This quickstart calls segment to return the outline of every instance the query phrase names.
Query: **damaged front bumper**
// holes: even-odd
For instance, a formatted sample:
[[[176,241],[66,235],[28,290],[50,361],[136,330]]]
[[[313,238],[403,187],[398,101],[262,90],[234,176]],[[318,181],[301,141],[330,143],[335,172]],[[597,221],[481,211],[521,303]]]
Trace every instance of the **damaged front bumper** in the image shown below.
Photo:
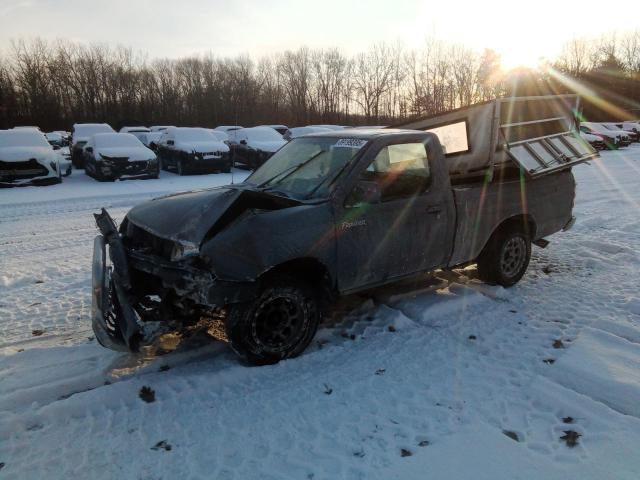
[[[141,347],[150,343],[163,329],[156,326],[145,330],[148,321],[163,322],[165,326],[176,325],[178,318],[166,315],[166,309],[157,309],[150,314],[140,302],[145,282],[138,280],[140,275],[144,275],[160,284],[164,293],[169,291],[179,304],[186,301],[205,310],[254,299],[258,289],[254,282],[237,282],[221,281],[208,271],[178,262],[168,261],[157,256],[126,249],[115,223],[104,209],[94,217],[101,233],[94,240],[92,275],[92,327],[98,341],[104,347],[121,351],[138,351]]]
[[[104,208],[101,214],[96,215],[96,221],[102,234],[97,236],[94,241],[92,272],[92,327],[98,341],[103,346],[114,350],[127,351],[138,351],[142,335],[142,329],[138,322],[137,314],[131,305],[126,290],[130,289],[130,283],[124,246],[113,221]],[[109,248],[109,255],[112,265],[107,265],[107,244]]]

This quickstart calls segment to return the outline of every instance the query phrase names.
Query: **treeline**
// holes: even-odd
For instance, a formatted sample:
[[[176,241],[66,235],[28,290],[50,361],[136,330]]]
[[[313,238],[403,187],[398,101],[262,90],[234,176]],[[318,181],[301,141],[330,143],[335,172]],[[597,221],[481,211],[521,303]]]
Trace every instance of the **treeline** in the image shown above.
[[[173,60],[164,59],[150,60],[128,48],[78,44],[65,41],[50,43],[42,40],[16,41],[0,60],[0,129],[16,125],[37,125],[44,129],[69,129],[74,122],[105,121],[116,127],[127,124],[169,124],[211,126],[222,124],[252,125],[266,123],[283,123],[294,126],[315,123],[360,124],[388,124],[412,117],[433,114],[501,96],[576,92],[589,96],[600,97],[611,91],[606,101],[629,110],[637,107],[640,97],[640,30],[620,36],[612,35],[596,40],[574,40],[566,45],[561,56],[547,69],[503,72],[498,55],[490,49],[482,52],[432,39],[420,50],[408,50],[399,44],[381,44],[357,55],[348,56],[337,49],[300,49],[257,59],[246,56],[219,58],[211,55]],[[591,116],[605,115],[600,100],[592,103]]]

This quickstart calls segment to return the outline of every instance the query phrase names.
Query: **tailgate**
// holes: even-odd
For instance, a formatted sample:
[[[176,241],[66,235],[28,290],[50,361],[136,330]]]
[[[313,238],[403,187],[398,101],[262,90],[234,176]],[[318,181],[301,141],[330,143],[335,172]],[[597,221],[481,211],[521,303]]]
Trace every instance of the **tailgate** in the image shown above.
[[[572,95],[546,97],[523,97],[502,102],[500,110],[500,133],[504,143],[503,147],[510,158],[520,166],[531,177],[546,175],[589,160],[599,156],[595,149],[579,136],[576,126],[576,115],[579,110],[579,97]]]

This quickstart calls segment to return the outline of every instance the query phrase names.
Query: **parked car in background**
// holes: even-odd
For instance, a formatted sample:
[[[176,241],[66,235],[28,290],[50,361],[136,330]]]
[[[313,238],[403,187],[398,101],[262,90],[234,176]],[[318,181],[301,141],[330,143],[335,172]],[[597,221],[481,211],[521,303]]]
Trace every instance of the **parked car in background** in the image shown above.
[[[611,150],[620,148],[622,145],[622,135],[607,128],[600,124],[589,122],[581,122],[579,127],[581,132],[597,135],[601,137],[605,144],[606,148]]]
[[[175,126],[151,126],[150,129],[151,132],[161,132],[165,131],[170,128],[175,128]]]
[[[288,129],[288,127],[284,125],[274,124],[272,125],[259,125],[262,127],[269,127],[277,131],[279,134],[284,135]]]
[[[633,131],[626,130],[614,123],[606,122],[602,123],[605,127],[615,132],[621,133],[623,136],[625,135],[629,137],[630,142],[637,142],[639,139],[639,134]]]
[[[68,146],[65,146],[60,148],[57,152],[60,158],[59,163],[61,172],[64,177],[71,175],[72,171],[72,166],[70,150]]]
[[[0,185],[4,186],[25,185],[29,184],[44,185],[60,183],[62,174],[60,162],[62,158],[51,146],[42,132],[31,129],[22,129],[0,130]]]
[[[208,132],[217,140],[225,143],[228,144],[230,139],[229,134],[221,130],[207,129]]]
[[[15,130],[34,130],[40,132],[41,132],[41,129],[37,126],[16,126],[12,128]]]
[[[240,126],[229,126],[221,125],[223,126],[218,126],[214,128],[214,130],[226,132],[228,133],[229,132],[243,128],[245,127]]]
[[[148,148],[149,148],[155,152],[157,149],[157,145],[159,141],[163,134],[163,131],[152,131],[140,134],[138,137],[141,142]]]
[[[598,150],[602,150],[607,148],[602,136],[594,134],[588,133],[583,132],[585,131],[580,131],[580,135],[583,140],[588,143],[593,147]]]
[[[260,166],[264,163],[287,142],[282,135],[272,128],[265,126],[257,127],[245,128],[234,131],[230,146],[234,165],[241,164],[247,168],[254,169]]]
[[[332,131],[331,129],[323,127],[307,126],[301,127],[295,127],[288,129],[286,133],[283,136],[284,139],[288,141],[294,138],[297,138],[306,135],[328,132]]]
[[[94,123],[85,123],[81,124],[74,124],[72,129],[71,140],[71,159],[74,167],[79,168],[84,168],[84,152],[83,148],[91,136],[100,133],[115,133],[114,129],[109,125],[105,123],[100,124]]]
[[[626,122],[616,123],[617,126],[622,129],[628,131],[632,131],[638,134],[640,134],[640,122],[638,121],[624,121]]]
[[[126,127],[122,127],[119,131],[121,133],[128,133],[132,134],[142,141],[142,138],[141,138],[143,134],[150,133],[151,130],[149,128],[142,126],[124,126]]]
[[[57,132],[48,132],[44,135],[51,146],[60,148],[64,146],[68,143],[61,133]]]
[[[85,145],[85,173],[100,181],[112,181],[119,178],[159,178],[159,164],[155,153],[150,149],[144,146],[137,137],[129,133],[99,133],[92,136]]]
[[[231,171],[232,164],[229,146],[225,143],[214,138],[208,129],[203,128],[175,127],[165,131],[158,143],[157,152],[161,168],[167,170],[173,167],[180,176],[194,172],[206,172],[221,171],[227,173]]]

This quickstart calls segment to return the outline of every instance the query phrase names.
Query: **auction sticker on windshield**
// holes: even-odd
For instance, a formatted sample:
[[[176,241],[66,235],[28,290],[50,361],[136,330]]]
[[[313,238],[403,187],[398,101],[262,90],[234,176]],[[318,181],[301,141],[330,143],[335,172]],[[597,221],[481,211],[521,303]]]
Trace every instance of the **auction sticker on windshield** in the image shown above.
[[[362,148],[367,142],[367,140],[350,138],[344,138],[338,140],[334,147],[355,148]]]

